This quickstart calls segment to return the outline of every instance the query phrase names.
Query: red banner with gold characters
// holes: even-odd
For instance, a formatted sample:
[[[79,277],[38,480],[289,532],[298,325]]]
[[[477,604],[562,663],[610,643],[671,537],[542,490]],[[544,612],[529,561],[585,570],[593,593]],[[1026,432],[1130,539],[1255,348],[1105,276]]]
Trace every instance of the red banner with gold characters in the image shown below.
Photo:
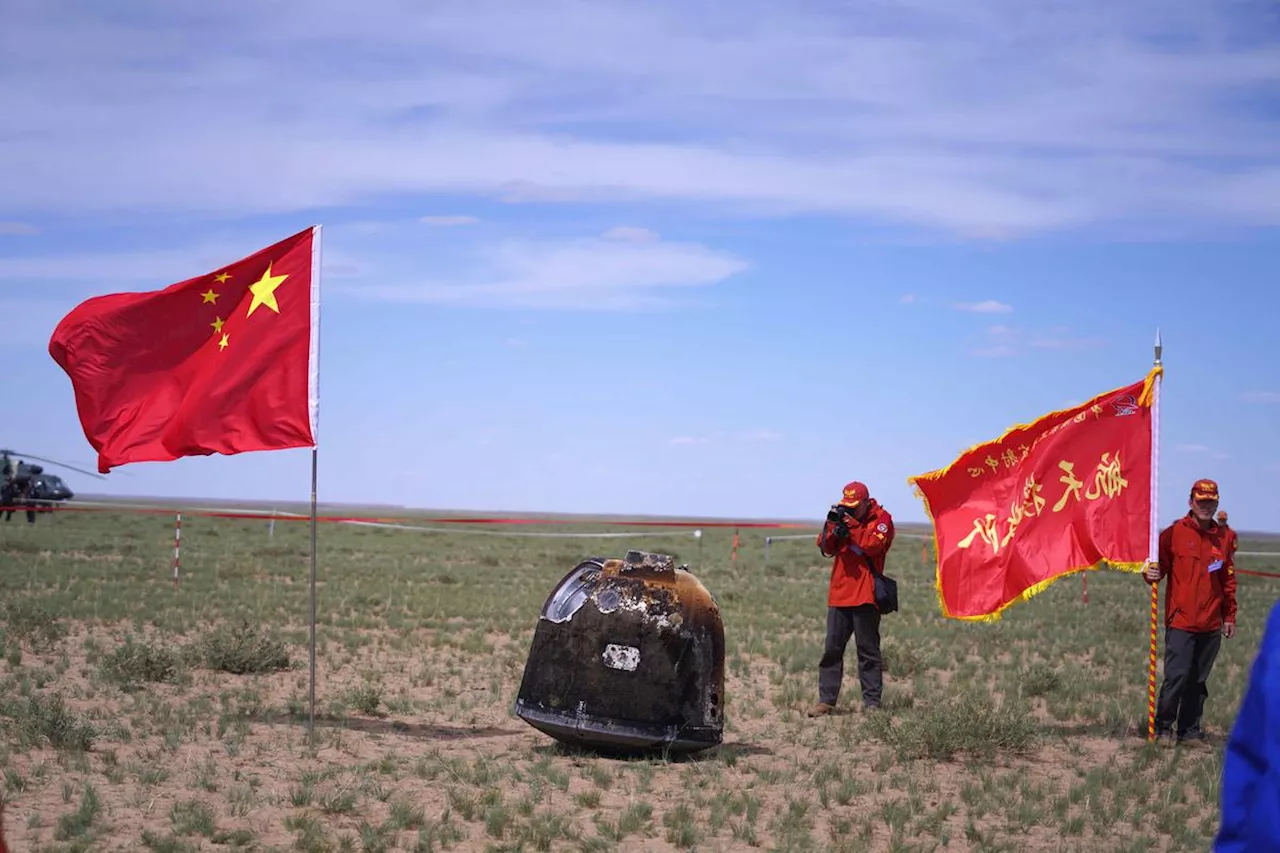
[[[1010,605],[1039,593],[1059,578],[1075,572],[1106,567],[1124,571],[1141,571],[1148,559],[1150,545],[1153,426],[1151,389],[1161,370],[1158,366],[1142,381],[1101,394],[1076,407],[1048,414],[1029,424],[1016,426],[994,441],[972,447],[943,469],[909,478],[923,500],[933,526],[940,606],[945,617],[973,621],[994,621]]]

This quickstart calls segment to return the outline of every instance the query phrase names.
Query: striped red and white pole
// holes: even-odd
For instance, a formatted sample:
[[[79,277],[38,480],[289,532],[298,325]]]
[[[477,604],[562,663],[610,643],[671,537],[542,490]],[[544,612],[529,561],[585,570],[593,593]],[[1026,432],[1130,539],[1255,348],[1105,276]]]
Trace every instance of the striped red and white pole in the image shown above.
[[[1148,667],[1148,738],[1150,742],[1154,742],[1156,735],[1155,728],[1156,698],[1157,645],[1158,623],[1158,585],[1153,583],[1150,585],[1150,643]]]
[[[176,514],[174,549],[173,572],[173,584],[176,589],[179,584],[180,556],[181,524],[182,520],[182,514],[179,510]]]

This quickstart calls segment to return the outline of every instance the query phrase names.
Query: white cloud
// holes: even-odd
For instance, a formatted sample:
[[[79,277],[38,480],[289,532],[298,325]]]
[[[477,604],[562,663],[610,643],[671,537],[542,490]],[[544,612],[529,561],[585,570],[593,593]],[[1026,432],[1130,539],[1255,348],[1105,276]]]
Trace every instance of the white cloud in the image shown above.
[[[975,303],[962,303],[957,305],[956,308],[963,311],[975,313],[1008,313],[1013,311],[1012,307],[1008,305],[995,300],[986,300]]]
[[[242,239],[210,241],[181,248],[159,250],[70,253],[0,257],[0,288],[8,279],[24,286],[28,282],[81,282],[95,284],[95,291],[130,286],[148,290],[161,288],[192,277],[202,275],[247,256],[288,235],[279,233],[259,233]],[[326,276],[350,277],[359,275],[363,268],[351,259],[345,250],[326,247],[322,273]]]
[[[36,226],[26,223],[14,221],[0,221],[0,236],[28,236],[40,234],[41,230]]]
[[[1280,403],[1280,392],[1270,391],[1255,391],[1253,392],[1247,392],[1241,396],[1245,402],[1262,403]]]
[[[652,242],[659,239],[659,235],[655,232],[646,228],[629,226],[620,226],[609,229],[601,236],[605,239],[642,243]]]
[[[424,224],[437,227],[451,227],[477,224],[481,221],[477,217],[468,215],[436,215],[434,216],[426,216],[420,217],[419,221]]]
[[[598,237],[575,240],[512,240],[492,243],[474,242],[452,245],[447,253],[425,247],[395,231],[364,230],[365,247],[336,250],[326,246],[324,269],[326,295],[343,295],[396,302],[583,310],[627,310],[667,307],[676,303],[678,293],[716,285],[749,268],[747,260],[694,243],[660,241],[657,234],[640,242]],[[202,274],[239,259],[280,237],[262,236],[165,250],[0,257],[0,294],[8,283],[24,289],[35,283],[75,283],[76,300],[91,291],[152,290]],[[68,291],[59,291],[68,309],[74,301]]]
[[[522,6],[488,0],[458,4],[319,0],[301,17],[285,4],[228,3],[195,12],[183,4],[154,5],[143,24],[88,0],[20,4],[5,13],[8,59],[28,73],[0,89],[0,112],[25,132],[0,138],[0,178],[8,211],[255,214],[434,193],[479,194],[516,201],[657,201],[707,204],[734,214],[817,212],[1000,239],[1064,228],[1271,225],[1280,223],[1280,170],[1272,166],[1278,118],[1262,105],[1274,100],[1280,69],[1266,4],[1167,4],[1090,0],[1043,9],[1012,0],[967,5],[937,0],[876,0],[857,6],[755,0],[726,16],[704,0],[617,4],[562,0]]]
[[[704,437],[682,436],[678,436],[670,439],[669,443],[673,445],[703,445],[709,443],[709,439]]]
[[[252,253],[262,246],[253,246],[242,251],[232,248],[223,253],[205,246],[181,250],[161,250],[136,252],[64,253],[46,256],[0,257],[0,282],[6,279],[25,281],[94,281],[115,283],[148,281],[159,287],[205,273]]]
[[[591,238],[566,241],[511,241],[474,247],[455,274],[444,268],[425,274],[404,274],[396,278],[380,272],[373,283],[355,282],[337,286],[343,293],[372,299],[481,306],[589,310],[624,310],[670,306],[674,292],[715,285],[748,268],[747,262],[736,257],[692,243],[636,242]]]
[[[748,432],[745,436],[746,439],[752,441],[776,441],[782,438],[781,433],[771,430],[763,429]]]
[[[969,351],[978,357],[1003,358],[1025,354],[1028,349],[1045,349],[1058,350],[1096,348],[1108,345],[1108,340],[1100,338],[1078,336],[1068,327],[1056,327],[1046,332],[1029,332],[1003,324],[994,324],[986,329],[986,343]]]

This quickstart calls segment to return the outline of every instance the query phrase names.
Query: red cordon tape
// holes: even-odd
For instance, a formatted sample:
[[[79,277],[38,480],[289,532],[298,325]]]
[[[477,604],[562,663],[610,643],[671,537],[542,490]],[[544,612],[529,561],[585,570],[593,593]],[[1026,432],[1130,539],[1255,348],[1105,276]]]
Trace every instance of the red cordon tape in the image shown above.
[[[1263,577],[1276,578],[1280,578],[1280,573],[1263,572],[1236,568],[1234,571],[1237,574],[1243,574]]]
[[[356,523],[397,524],[407,522],[449,524],[504,525],[618,526],[672,528],[727,528],[816,530],[821,528],[821,524],[785,523],[776,522],[696,521],[577,520],[533,518],[441,517],[420,515],[406,516],[331,516],[317,515],[316,521],[327,523]],[[172,516],[178,513],[193,516],[249,520],[309,522],[309,514],[286,512],[274,514],[270,511],[244,512],[192,509],[183,507],[141,507],[125,505],[118,507],[58,504],[50,507],[43,507],[40,511],[85,512],[126,512]],[[1280,574],[1236,568],[1235,573],[1280,579]],[[16,506],[14,511],[22,511],[26,507]]]
[[[596,525],[605,526],[695,528],[820,529],[820,524],[722,521],[657,521],[524,518],[442,517],[421,515],[401,516],[339,516],[317,515],[316,521],[328,523],[389,523],[420,522],[486,525],[549,525],[572,526]],[[78,512],[108,512],[154,514],[171,516],[178,512],[191,516],[222,518],[309,522],[309,514],[288,512],[273,514],[269,511],[245,512],[191,509],[183,507],[120,507],[60,505],[41,507],[41,511]],[[16,506],[15,511],[24,510],[24,506]]]

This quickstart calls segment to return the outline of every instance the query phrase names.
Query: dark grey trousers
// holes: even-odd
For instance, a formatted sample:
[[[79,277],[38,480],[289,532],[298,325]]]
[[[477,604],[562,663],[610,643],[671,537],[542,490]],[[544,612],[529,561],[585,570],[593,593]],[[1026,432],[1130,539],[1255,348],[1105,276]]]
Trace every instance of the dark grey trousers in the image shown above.
[[[869,707],[879,707],[882,695],[883,671],[879,631],[881,615],[873,604],[855,607],[828,607],[827,624],[824,652],[819,664],[819,701],[834,706],[840,693],[843,676],[843,664],[846,647],[851,636],[855,638],[859,679],[864,704]]]
[[[1207,682],[1221,645],[1221,633],[1217,631],[1196,633],[1173,628],[1166,628],[1164,680],[1157,701],[1156,728],[1157,734],[1176,733],[1178,738],[1203,736],[1202,727],[1203,705],[1208,695]]]

